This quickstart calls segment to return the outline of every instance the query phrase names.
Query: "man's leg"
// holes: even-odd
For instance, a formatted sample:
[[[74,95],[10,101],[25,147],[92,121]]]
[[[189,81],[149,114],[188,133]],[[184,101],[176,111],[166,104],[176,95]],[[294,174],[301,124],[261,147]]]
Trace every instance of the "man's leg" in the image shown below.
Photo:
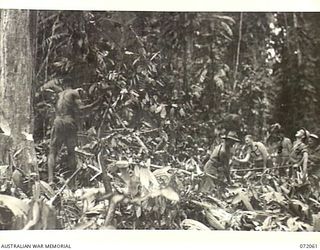
[[[204,176],[203,182],[201,186],[200,187],[200,192],[206,193],[210,193],[214,185],[214,183],[211,177],[207,176]],[[209,159],[205,165],[204,168],[204,173],[207,174],[205,173],[212,175],[216,175],[216,172],[214,167],[213,164],[212,160]]]
[[[71,130],[73,131],[70,131],[69,135],[66,141],[67,153],[68,153],[67,162],[68,169],[70,170],[70,175],[74,172],[75,172],[77,164],[76,160],[75,149],[75,148],[77,144],[77,131],[75,130]]]
[[[54,175],[56,164],[56,158],[59,151],[62,145],[62,139],[60,133],[58,132],[59,130],[59,126],[58,122],[55,121],[52,128],[51,133],[50,146],[48,158],[48,179],[49,185],[51,182],[52,184],[54,179]]]
[[[225,166],[227,167],[223,168],[223,173],[222,176],[223,174],[229,184],[231,183],[230,168],[229,166]],[[222,179],[223,181],[223,178]]]
[[[75,147],[71,147],[66,151],[68,151],[68,155],[67,160],[68,168],[72,174],[76,169],[76,165],[77,167],[75,152]]]
[[[55,161],[57,154],[57,149],[54,147],[50,146],[50,150],[48,158],[48,182],[51,183],[53,182],[53,174],[55,170],[55,166],[56,162]]]

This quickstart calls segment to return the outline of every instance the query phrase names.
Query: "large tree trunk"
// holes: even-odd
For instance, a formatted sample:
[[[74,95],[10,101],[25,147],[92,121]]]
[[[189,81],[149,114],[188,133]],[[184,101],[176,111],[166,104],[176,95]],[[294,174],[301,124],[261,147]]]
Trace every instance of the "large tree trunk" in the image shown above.
[[[24,174],[28,176],[32,173],[38,174],[38,170],[34,145],[32,134],[33,134],[33,120],[32,97],[32,86],[34,75],[34,40],[35,36],[34,31],[33,12],[26,10],[1,10],[0,37],[0,63],[1,67],[0,78],[0,126],[7,136],[1,135],[10,141],[10,146],[11,163],[17,168],[21,169]],[[0,152],[4,146],[0,145]]]

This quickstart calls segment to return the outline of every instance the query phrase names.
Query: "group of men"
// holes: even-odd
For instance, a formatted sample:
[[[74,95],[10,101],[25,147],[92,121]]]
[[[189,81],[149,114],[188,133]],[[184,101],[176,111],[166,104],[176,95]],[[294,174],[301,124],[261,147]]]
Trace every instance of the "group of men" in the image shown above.
[[[233,149],[235,144],[240,142],[236,132],[230,130],[226,136],[222,136],[223,142],[214,148],[210,154],[210,159],[204,164],[204,172],[206,175],[204,182],[201,188],[203,192],[209,192],[214,186],[214,180],[213,175],[221,181],[231,182],[230,170],[232,163],[236,163],[240,164],[251,162],[254,169],[263,171],[275,169],[280,176],[288,176],[304,182],[308,179],[308,174],[320,178],[320,142],[319,138],[316,134],[312,134],[304,128],[299,129],[295,135],[295,141],[292,143],[290,139],[284,136],[284,131],[280,124],[277,123],[270,126],[267,137],[264,143],[254,140],[252,135],[246,135],[244,139],[246,147],[245,157],[236,157]]]
[[[213,176],[223,181],[231,182],[230,169],[232,163],[236,162],[240,164],[251,162],[255,169],[267,170],[271,168],[278,167],[279,176],[287,174],[292,177],[296,176],[303,181],[307,180],[308,174],[314,174],[320,177],[320,141],[318,136],[310,133],[304,128],[298,130],[295,136],[295,140],[292,144],[290,139],[284,136],[284,132],[280,124],[277,123],[270,126],[269,133],[264,143],[260,142],[254,140],[252,135],[246,135],[244,139],[247,150],[244,157],[236,157],[234,151],[234,144],[241,142],[236,133],[229,128],[226,135],[222,137],[223,141],[220,145],[216,146],[211,153],[209,159],[204,166],[204,172],[207,176],[202,186],[205,191],[210,189],[213,185],[213,179],[209,176]],[[56,164],[56,157],[63,143],[67,148],[68,154],[68,165],[71,171],[76,169],[75,149],[77,142],[77,130],[80,112],[87,111],[101,101],[97,100],[89,105],[83,105],[81,98],[83,90],[79,88],[77,89],[67,89],[59,93],[59,97],[57,103],[56,116],[52,127],[51,136],[50,150],[48,158],[48,179],[49,183],[53,183]],[[234,124],[229,121],[228,124]]]

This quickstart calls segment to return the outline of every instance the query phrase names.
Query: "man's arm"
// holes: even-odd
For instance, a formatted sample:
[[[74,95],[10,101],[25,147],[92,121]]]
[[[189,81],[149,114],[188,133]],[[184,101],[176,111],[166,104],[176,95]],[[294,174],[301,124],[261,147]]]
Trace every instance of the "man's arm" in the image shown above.
[[[90,104],[84,105],[82,101],[81,100],[80,95],[80,91],[84,91],[83,90],[79,88],[80,89],[76,89],[77,93],[75,96],[75,100],[74,98],[75,103],[80,111],[83,113],[86,113],[87,112],[100,102],[101,102],[101,98],[99,98],[95,101]]]
[[[101,101],[102,100],[98,99],[92,103],[90,104],[84,105],[81,100],[82,99],[76,99],[76,103],[80,111],[84,112],[88,112],[91,109]]]
[[[245,157],[246,158],[241,159],[234,156],[231,158],[234,160],[241,163],[245,163],[249,161],[251,154],[251,150],[249,149]]]
[[[320,165],[319,162],[320,164],[320,152],[314,152],[316,153],[308,154],[308,161],[312,163],[312,164],[316,164]]]
[[[267,162],[269,155],[267,149],[264,144],[261,143],[259,146],[259,149],[262,155],[263,159],[263,164],[265,170],[267,166]]]
[[[61,86],[61,80],[56,78],[55,78],[51,80],[50,80],[44,84],[42,85],[44,86],[40,87],[40,91],[46,91],[51,90],[57,93],[59,93],[63,91],[63,88]]]
[[[286,144],[288,152],[290,152],[292,148],[292,146],[293,146],[291,141],[288,137],[287,139],[287,143]]]
[[[308,157],[308,153],[306,152],[303,153],[302,169],[302,178],[305,180],[307,177],[307,169]]]

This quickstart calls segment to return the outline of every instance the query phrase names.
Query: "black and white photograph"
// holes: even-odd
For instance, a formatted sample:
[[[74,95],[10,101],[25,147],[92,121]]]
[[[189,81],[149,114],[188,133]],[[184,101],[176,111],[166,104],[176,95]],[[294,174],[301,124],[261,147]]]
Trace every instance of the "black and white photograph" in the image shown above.
[[[148,11],[25,9],[11,9],[1,8],[0,16],[0,228],[7,231],[24,230],[159,230],[290,232],[320,232],[320,19],[320,12],[280,11]],[[301,242],[300,248],[319,248],[318,242]],[[71,248],[63,244],[59,246],[43,246],[38,248]]]

